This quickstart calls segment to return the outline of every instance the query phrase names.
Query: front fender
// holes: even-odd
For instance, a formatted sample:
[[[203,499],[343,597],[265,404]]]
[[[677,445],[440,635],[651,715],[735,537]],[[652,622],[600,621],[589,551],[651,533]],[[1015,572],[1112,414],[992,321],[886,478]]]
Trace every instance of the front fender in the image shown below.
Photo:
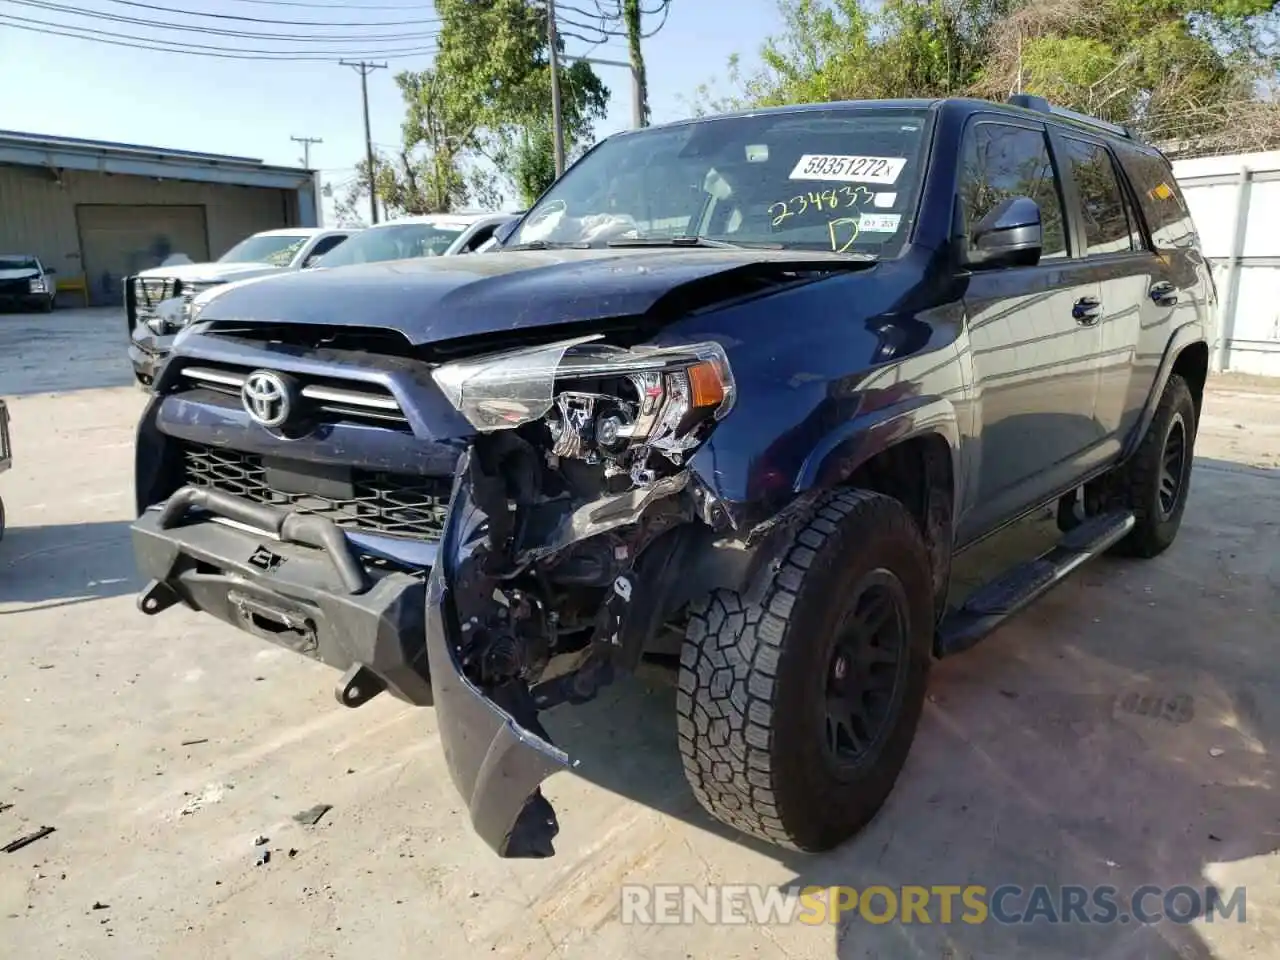
[[[804,460],[795,481],[795,493],[837,486],[847,481],[861,465],[893,446],[920,436],[937,435],[945,439],[951,454],[952,478],[960,477],[959,462],[960,434],[956,409],[946,398],[925,396],[911,398],[858,416],[839,425],[823,437]]]
[[[568,756],[547,739],[536,722],[536,711],[522,712],[519,700],[499,704],[464,673],[460,627],[455,610],[453,592],[462,559],[480,538],[487,518],[471,497],[469,451],[460,462],[437,564],[432,568],[427,586],[426,645],[440,737],[451,778],[466,804],[473,827],[482,839],[501,856],[516,858],[553,856],[552,841],[559,828],[553,811],[538,787],[549,776],[572,765]]]

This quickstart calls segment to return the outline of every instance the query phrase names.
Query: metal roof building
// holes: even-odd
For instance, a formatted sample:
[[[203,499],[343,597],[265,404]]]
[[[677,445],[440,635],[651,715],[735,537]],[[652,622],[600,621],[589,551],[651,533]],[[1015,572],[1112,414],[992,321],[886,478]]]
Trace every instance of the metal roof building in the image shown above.
[[[93,304],[120,304],[122,278],[160,263],[171,254],[184,253],[196,262],[213,259],[250,234],[266,229],[318,225],[319,193],[315,173],[299,168],[270,166],[257,159],[0,130],[0,253],[33,254],[56,270],[60,288],[83,283]]]

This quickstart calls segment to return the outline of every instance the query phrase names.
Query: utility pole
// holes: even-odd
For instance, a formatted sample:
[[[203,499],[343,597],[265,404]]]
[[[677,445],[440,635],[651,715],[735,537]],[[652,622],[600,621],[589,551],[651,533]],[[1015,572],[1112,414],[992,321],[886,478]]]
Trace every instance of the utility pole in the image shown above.
[[[647,101],[647,84],[644,61],[641,47],[643,11],[639,0],[624,0],[621,10],[628,36],[631,75],[632,79],[632,122],[633,128],[647,127],[650,113]]]
[[[366,157],[368,169],[368,183],[370,198],[371,224],[379,223],[376,194],[376,181],[370,128],[367,85],[367,77],[373,70],[388,68],[386,63],[376,64],[363,61],[355,62],[340,60],[340,64],[352,67],[360,74],[363,104],[363,110],[366,146]]]
[[[556,23],[555,0],[547,0],[547,28],[552,96],[552,104],[554,144],[555,174],[557,179],[563,175],[565,159],[564,154],[564,138],[562,108],[559,81],[559,56]]]
[[[304,168],[311,170],[310,157],[310,149],[313,144],[323,144],[322,138],[311,138],[307,137],[291,136],[290,139],[303,145],[304,154],[303,159]]]

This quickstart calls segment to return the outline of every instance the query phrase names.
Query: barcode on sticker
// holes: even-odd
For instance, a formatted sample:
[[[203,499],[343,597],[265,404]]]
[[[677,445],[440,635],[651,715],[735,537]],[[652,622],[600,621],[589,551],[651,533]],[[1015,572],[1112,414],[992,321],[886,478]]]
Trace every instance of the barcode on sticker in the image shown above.
[[[872,214],[863,212],[859,217],[859,232],[864,233],[891,233],[896,232],[899,226],[901,217],[899,214]]]
[[[809,180],[855,182],[886,184],[895,183],[907,160],[903,158],[833,155],[806,155],[802,155],[789,176],[793,180]]]

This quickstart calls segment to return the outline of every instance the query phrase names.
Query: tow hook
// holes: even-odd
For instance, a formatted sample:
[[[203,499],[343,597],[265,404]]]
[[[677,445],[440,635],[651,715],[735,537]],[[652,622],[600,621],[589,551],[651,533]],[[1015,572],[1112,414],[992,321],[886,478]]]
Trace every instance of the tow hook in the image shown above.
[[[352,708],[359,707],[386,689],[386,684],[378,675],[361,663],[355,663],[346,670],[336,685],[334,691],[336,699],[344,706]]]

